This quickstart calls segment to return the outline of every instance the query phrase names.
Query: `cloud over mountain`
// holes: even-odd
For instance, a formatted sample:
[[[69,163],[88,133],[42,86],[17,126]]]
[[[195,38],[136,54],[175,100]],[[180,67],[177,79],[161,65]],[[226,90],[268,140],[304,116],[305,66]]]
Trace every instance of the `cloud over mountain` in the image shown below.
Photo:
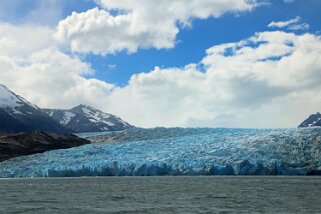
[[[101,6],[81,13],[74,13],[60,22],[56,29],[37,25],[19,25],[0,23],[0,82],[43,108],[69,108],[80,103],[93,106],[121,117],[133,125],[146,127],[157,126],[218,126],[241,127],[285,127],[294,126],[305,117],[307,113],[319,111],[318,106],[321,106],[320,86],[321,76],[321,39],[319,35],[311,33],[291,33],[283,31],[262,31],[242,40],[238,39],[231,43],[216,43],[209,45],[203,57],[195,62],[186,63],[182,66],[165,67],[155,61],[156,68],[132,75],[128,83],[121,87],[96,76],[92,65],[84,57],[87,53],[106,54],[116,53],[122,51],[134,52],[141,48],[156,48],[160,49],[174,47],[179,31],[183,28],[190,28],[194,19],[205,19],[211,17],[219,17],[227,13],[239,13],[252,10],[259,5],[258,2],[233,0],[225,1],[212,0],[204,1],[165,1],[157,2],[148,0],[130,1],[101,0],[97,1]],[[300,24],[300,17],[282,23],[272,22],[271,27],[285,28],[294,27]],[[62,47],[60,41],[68,45]]]
[[[169,68],[165,69],[155,68],[153,71],[132,76],[128,86],[112,93],[108,108],[120,114],[128,120],[143,126],[155,126],[159,124],[167,126],[177,125],[226,126],[262,127],[266,126],[279,127],[294,123],[293,111],[300,115],[302,109],[311,108],[305,104],[308,102],[315,102],[321,104],[318,93],[320,89],[321,73],[321,37],[310,34],[298,35],[280,31],[259,33],[245,40],[235,43],[223,44],[209,48],[206,55],[199,65],[192,64],[182,68]],[[283,113],[277,118],[270,118],[270,115],[275,115],[275,111],[281,111],[289,106],[291,102],[291,109]],[[126,100],[126,105],[118,105],[122,100]],[[143,113],[146,117],[140,118]],[[252,120],[248,118],[256,118]]]
[[[106,95],[106,91],[109,92],[114,86],[103,81],[91,78],[90,77],[94,72],[89,64],[83,61],[77,56],[71,56],[61,51],[51,39],[52,32],[50,29],[36,26],[29,26],[19,27],[8,24],[0,24],[0,77],[1,83],[6,85],[13,90],[34,102],[43,107],[60,107],[61,104],[65,103],[64,107],[68,107],[80,102],[90,103],[90,100],[97,99],[91,94],[102,95]]]

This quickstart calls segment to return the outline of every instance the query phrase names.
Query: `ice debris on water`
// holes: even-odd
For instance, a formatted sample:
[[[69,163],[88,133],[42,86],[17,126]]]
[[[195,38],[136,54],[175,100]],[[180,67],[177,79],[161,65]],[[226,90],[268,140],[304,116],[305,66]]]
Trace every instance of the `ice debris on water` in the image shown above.
[[[87,145],[75,148],[51,151],[45,153],[15,158],[0,163],[0,177],[54,177],[77,176],[140,176],[173,175],[321,175],[321,128],[285,129],[230,129],[190,128],[186,129],[180,128],[156,128],[154,129],[134,129],[118,132],[87,134],[93,141],[106,142]]]

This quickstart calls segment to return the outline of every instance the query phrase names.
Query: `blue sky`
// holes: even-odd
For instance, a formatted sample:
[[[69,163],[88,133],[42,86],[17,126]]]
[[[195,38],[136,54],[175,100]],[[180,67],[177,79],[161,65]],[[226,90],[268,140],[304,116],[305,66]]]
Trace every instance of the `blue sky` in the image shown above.
[[[210,18],[206,20],[194,20],[192,28],[182,29],[177,37],[178,43],[175,48],[162,50],[151,49],[145,50],[141,50],[137,53],[131,54],[124,52],[115,55],[111,55],[104,57],[97,55],[90,55],[86,57],[96,71],[97,78],[106,80],[113,83],[121,85],[126,85],[132,74],[151,71],[155,66],[166,67],[180,67],[190,63],[197,63],[204,57],[206,48],[223,43],[234,42],[250,37],[256,32],[272,30],[266,26],[273,21],[285,21],[300,16],[303,22],[308,22],[310,26],[309,30],[299,31],[296,33],[303,33],[307,32],[317,33],[321,28],[321,17],[320,13],[321,5],[321,1],[315,0],[309,0],[305,1],[299,0],[290,4],[279,0],[270,1],[269,5],[257,8],[253,12],[240,14],[236,19],[235,14],[226,14],[218,19]],[[116,67],[109,68],[108,65],[116,65]]]
[[[297,0],[292,3],[286,3],[281,0],[271,0],[266,1],[266,5],[257,8],[249,13],[247,12],[238,14],[228,13],[219,18],[209,18],[205,20],[194,19],[190,28],[182,28],[176,38],[177,42],[175,48],[165,49],[142,49],[135,53],[128,53],[125,51],[112,55],[103,56],[95,54],[89,54],[84,56],[84,60],[90,63],[95,71],[95,76],[100,79],[122,86],[126,85],[133,74],[152,70],[155,66],[164,67],[181,67],[191,63],[197,63],[204,57],[206,49],[214,45],[231,42],[235,42],[252,36],[256,32],[272,30],[266,26],[273,21],[285,21],[300,16],[303,22],[309,23],[310,29],[296,33],[304,33],[306,32],[319,33],[321,26],[320,15],[321,1],[315,0]],[[95,7],[101,7],[93,1],[89,0],[69,1],[56,0],[54,4],[59,12],[49,20],[45,19],[31,20],[42,25],[57,25],[59,21],[68,16],[74,11],[79,13]],[[39,0],[34,0],[28,1],[28,4],[14,3],[19,1],[4,0],[12,7],[6,6],[11,9],[5,15],[1,17],[2,21],[19,24],[24,23],[31,12],[39,7]],[[46,2],[47,6],[54,6]]]
[[[178,0],[139,0],[135,1],[127,0],[27,0],[3,0],[0,4],[0,82],[40,106],[50,108],[70,108],[80,103],[87,104],[117,115],[135,125],[146,127],[164,126],[257,127],[296,127],[307,115],[321,110],[321,97],[318,93],[321,79],[321,32],[321,0],[193,0],[188,1]]]

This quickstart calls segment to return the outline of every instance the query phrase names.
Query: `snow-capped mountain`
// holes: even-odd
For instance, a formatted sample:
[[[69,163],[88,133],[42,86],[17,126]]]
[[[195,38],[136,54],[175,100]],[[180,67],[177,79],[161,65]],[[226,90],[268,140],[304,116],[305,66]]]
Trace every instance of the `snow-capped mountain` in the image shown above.
[[[18,109],[21,109],[21,107],[26,106],[30,107],[34,109],[39,109],[37,106],[31,103],[22,97],[9,90],[6,86],[0,84],[0,108],[4,108],[10,111],[15,114],[22,114],[22,112]]]
[[[62,125],[72,130],[77,133],[86,132],[91,132],[112,131],[118,131],[126,129],[133,127],[132,126],[118,117],[111,114],[105,113],[99,110],[89,106],[85,105],[79,105],[69,110],[49,109],[43,109],[47,114]]]
[[[0,132],[13,132],[30,131],[37,130],[54,132],[59,133],[67,133],[72,132],[55,121],[39,108],[22,97],[16,94],[3,85],[0,85]]]
[[[321,115],[318,111],[316,114],[313,114],[311,115],[298,126],[300,127],[310,127],[321,126]]]

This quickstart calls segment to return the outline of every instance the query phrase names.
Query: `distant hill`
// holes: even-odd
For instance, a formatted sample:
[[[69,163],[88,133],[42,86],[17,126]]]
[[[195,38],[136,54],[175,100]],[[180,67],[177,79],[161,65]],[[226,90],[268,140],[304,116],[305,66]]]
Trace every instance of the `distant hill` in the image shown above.
[[[315,114],[310,115],[307,119],[302,122],[298,127],[312,127],[321,126],[321,114],[318,112]]]
[[[58,133],[71,133],[71,130],[61,125],[54,120],[38,107],[10,90],[4,85],[0,85],[0,132],[7,132],[12,133],[30,131],[37,130],[53,132]]]
[[[62,125],[76,133],[87,132],[92,132],[113,131],[118,131],[134,127],[132,126],[118,117],[111,114],[105,113],[99,110],[89,106],[85,105],[79,105],[69,110],[53,109],[43,109],[47,114]]]

